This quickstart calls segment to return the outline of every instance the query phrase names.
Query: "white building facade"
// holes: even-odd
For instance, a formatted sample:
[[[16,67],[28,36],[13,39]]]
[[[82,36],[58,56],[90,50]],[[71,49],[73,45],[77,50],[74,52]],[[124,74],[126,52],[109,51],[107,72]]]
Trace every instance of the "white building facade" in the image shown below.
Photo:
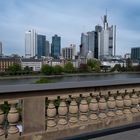
[[[70,60],[75,59],[76,53],[76,45],[75,44],[71,44],[70,47],[62,48],[62,57],[65,59]]]
[[[42,61],[38,59],[21,59],[21,65],[23,69],[26,67],[28,67],[32,69],[33,71],[37,71],[36,72],[41,70],[42,65]]]
[[[26,32],[25,35],[25,58],[30,58],[36,56],[37,52],[37,34],[35,30],[30,30]]]

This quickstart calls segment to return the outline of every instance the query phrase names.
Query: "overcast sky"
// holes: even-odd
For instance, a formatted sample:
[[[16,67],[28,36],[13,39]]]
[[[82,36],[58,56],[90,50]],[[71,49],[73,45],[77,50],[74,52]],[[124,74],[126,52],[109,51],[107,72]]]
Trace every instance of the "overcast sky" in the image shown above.
[[[131,47],[135,47],[140,46],[140,0],[0,0],[0,40],[3,44],[3,50],[4,54],[8,54],[17,53],[24,56],[25,48],[25,31],[32,29],[36,29],[37,32],[46,35],[47,39],[51,42],[51,38],[54,34],[58,34],[62,39],[62,47],[68,47],[72,43],[76,44],[79,50],[80,39],[81,33],[94,30],[96,24],[102,25],[101,17],[105,14],[106,8],[108,9],[108,15],[109,25],[117,25],[117,53],[122,55],[130,51]]]

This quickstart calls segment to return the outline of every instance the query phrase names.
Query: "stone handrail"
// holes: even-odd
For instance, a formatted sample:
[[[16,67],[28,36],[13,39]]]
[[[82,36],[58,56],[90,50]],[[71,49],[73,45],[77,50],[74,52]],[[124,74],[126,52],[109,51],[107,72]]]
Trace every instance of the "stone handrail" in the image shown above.
[[[0,139],[2,139],[22,136],[28,134],[40,132],[47,133],[61,131],[69,129],[77,128],[81,129],[85,126],[92,125],[93,130],[102,129],[108,127],[112,127],[118,125],[122,125],[126,123],[131,123],[136,120],[140,121],[139,120],[140,114],[140,92],[139,85],[134,85],[130,86],[126,85],[120,85],[122,86],[95,87],[91,88],[81,87],[81,89],[57,90],[51,91],[41,91],[36,94],[33,93],[33,96],[27,96],[27,92],[25,97],[23,96],[20,98],[13,95],[15,97],[10,99],[10,95],[5,99],[0,99]],[[4,112],[2,106],[6,100],[10,106],[9,112]],[[19,113],[17,106],[20,106],[21,112]]]

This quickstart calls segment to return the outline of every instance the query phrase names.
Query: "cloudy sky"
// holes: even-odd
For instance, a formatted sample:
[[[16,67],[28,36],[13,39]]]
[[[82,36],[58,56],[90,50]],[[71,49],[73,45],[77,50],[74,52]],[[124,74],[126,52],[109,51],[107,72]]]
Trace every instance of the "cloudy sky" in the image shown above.
[[[108,9],[108,15],[109,25],[117,25],[117,53],[122,55],[130,51],[132,47],[140,46],[140,0],[0,0],[0,41],[2,41],[4,54],[8,54],[17,53],[21,55],[25,55],[24,54],[25,31],[32,29],[36,29],[38,33],[45,34],[48,40],[51,42],[51,37],[55,34],[59,34],[62,38],[62,47],[66,47],[72,43],[76,44],[78,49],[80,42],[80,38],[81,32],[85,32],[94,30],[96,24],[102,25],[101,17],[105,14],[106,8]]]

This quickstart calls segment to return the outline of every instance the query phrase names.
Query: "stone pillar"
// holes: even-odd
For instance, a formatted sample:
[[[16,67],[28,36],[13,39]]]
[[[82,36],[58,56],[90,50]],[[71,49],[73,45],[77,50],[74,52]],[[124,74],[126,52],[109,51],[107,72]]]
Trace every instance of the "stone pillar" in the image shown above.
[[[19,131],[17,127],[17,124],[19,120],[19,113],[17,109],[16,108],[16,104],[19,102],[16,100],[12,100],[14,101],[9,101],[7,102],[11,105],[7,118],[9,123],[8,136],[17,135],[18,135]]]
[[[1,108],[1,106],[3,103],[4,102],[0,102],[0,139],[3,138],[4,138],[5,133],[3,127],[4,117],[4,113]]]
[[[23,103],[23,133],[25,134],[37,132],[45,132],[46,127],[45,118],[45,110],[46,112],[45,105],[45,97],[41,96],[42,97],[28,97],[24,98]]]
[[[56,125],[57,125],[56,122],[56,107],[54,105],[53,101],[50,101],[50,102],[47,109],[47,131],[56,131],[57,130]]]
[[[117,91],[116,104],[117,109],[116,112],[117,117],[116,122],[117,124],[122,122],[124,119],[124,112],[123,114],[124,103],[123,99],[121,95],[122,94]]]
[[[98,104],[97,100],[95,96],[92,96],[89,104],[89,108],[92,113],[97,113],[99,108],[98,109]]]
[[[109,91],[108,95],[109,93],[109,97],[107,102],[108,110],[107,115],[110,119],[112,122],[114,117],[115,117],[115,112],[114,114],[116,107],[116,102],[114,97]]]
[[[78,106],[76,101],[75,98],[72,98],[71,102],[69,106],[69,126],[72,127],[77,127],[78,125]]]
[[[81,97],[82,99],[79,106],[80,115],[79,119],[80,123],[80,125],[87,125],[88,121],[88,114],[89,108],[88,107],[88,103],[86,99],[87,98],[83,96]]]
[[[58,121],[58,128],[59,130],[64,129],[66,129],[68,126],[67,113],[68,115],[68,107],[67,106],[64,97],[63,99],[61,98],[60,104],[58,108],[58,118],[59,116]]]
[[[131,95],[132,109],[131,110],[133,117],[134,122],[135,121],[139,120],[140,113],[139,112],[138,108],[139,104],[138,106],[139,102],[139,100],[137,94],[134,90],[134,88]]]
[[[90,116],[89,117],[92,122],[93,119],[93,121],[97,121],[98,117],[97,115],[98,111],[99,107],[98,109],[98,104],[97,100],[95,96],[92,96],[91,100],[89,104]],[[93,123],[94,123],[95,122],[93,122]]]
[[[124,101],[124,113],[126,114],[130,114],[131,112],[131,107],[132,103],[129,93],[125,92]]]

